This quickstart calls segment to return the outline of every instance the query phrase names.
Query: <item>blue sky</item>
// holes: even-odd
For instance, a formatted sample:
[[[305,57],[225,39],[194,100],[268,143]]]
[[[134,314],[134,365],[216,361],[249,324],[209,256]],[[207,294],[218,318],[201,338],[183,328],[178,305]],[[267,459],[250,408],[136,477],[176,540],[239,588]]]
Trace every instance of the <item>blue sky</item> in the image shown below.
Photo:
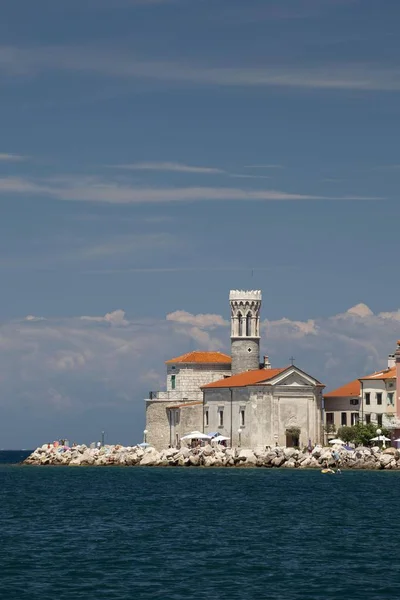
[[[264,348],[277,366],[286,363],[293,353],[297,363],[331,388],[381,366],[400,335],[399,288],[394,266],[397,249],[400,111],[399,6],[395,0],[151,0],[71,0],[55,3],[48,0],[4,0],[0,25],[0,200],[2,217],[0,221],[0,408],[0,447],[30,445],[63,435],[89,441],[104,427],[113,441],[137,441],[143,428],[145,391],[163,384],[165,359],[193,348],[228,348],[228,294],[230,287],[263,289]]]

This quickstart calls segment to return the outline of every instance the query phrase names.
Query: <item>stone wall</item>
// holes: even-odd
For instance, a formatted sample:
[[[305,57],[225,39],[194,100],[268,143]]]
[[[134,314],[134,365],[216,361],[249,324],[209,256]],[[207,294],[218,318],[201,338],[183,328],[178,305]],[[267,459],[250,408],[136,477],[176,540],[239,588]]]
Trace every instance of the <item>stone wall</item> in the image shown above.
[[[201,399],[202,397],[201,386],[224,378],[224,376],[231,376],[231,371],[230,364],[204,365],[197,365],[193,364],[181,365],[175,365],[168,365],[167,372],[167,391],[172,391],[171,378],[174,374],[175,378],[175,391],[181,392],[181,396],[190,400]],[[171,368],[175,366],[175,369]]]

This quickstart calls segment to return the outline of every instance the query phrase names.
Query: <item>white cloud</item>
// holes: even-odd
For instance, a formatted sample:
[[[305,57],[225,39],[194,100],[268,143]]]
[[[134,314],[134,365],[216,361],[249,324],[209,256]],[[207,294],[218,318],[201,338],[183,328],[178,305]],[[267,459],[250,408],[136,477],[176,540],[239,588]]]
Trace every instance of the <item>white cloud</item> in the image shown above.
[[[7,153],[0,153],[0,162],[20,162],[26,160],[26,157],[19,155]]]
[[[361,317],[361,318],[373,316],[373,312],[365,303],[360,303],[350,308],[344,313],[337,315],[336,318]]]
[[[303,200],[371,200],[384,198],[349,195],[337,196],[319,196],[275,190],[249,190],[240,188],[214,187],[171,187],[165,188],[133,186],[116,182],[84,178],[51,179],[38,181],[21,178],[0,178],[0,194],[33,195],[51,197],[58,200],[95,202],[115,204],[133,204],[206,201],[280,201]]]
[[[179,310],[172,313],[167,314],[166,319],[170,321],[192,325],[203,328],[208,328],[212,329],[219,326],[224,326],[229,325],[227,321],[223,319],[221,315],[213,314],[200,314],[194,315],[188,312],[181,310]]]
[[[281,165],[277,164],[257,164],[255,165],[250,165],[244,166],[244,168],[251,169],[281,169],[285,168]]]
[[[6,75],[33,76],[45,71],[89,72],[114,78],[151,80],[174,83],[219,86],[263,87],[268,86],[290,88],[352,90],[361,91],[400,91],[400,69],[377,64],[357,63],[332,64],[303,66],[287,65],[256,67],[231,66],[227,67],[218,65],[202,66],[194,64],[161,61],[141,60],[127,53],[118,53],[113,49],[85,46],[79,47],[57,46],[37,47],[33,48],[25,47],[1,46],[0,51],[0,68]]]
[[[229,174],[230,177],[235,178],[254,179],[269,179],[272,177],[264,175],[260,175],[240,174]]]
[[[28,315],[23,319],[26,321],[33,322],[37,322],[45,320],[43,317],[39,317],[32,315]]]
[[[224,173],[224,171],[218,168],[193,166],[180,163],[170,162],[141,162],[129,164],[114,165],[113,168],[125,170],[137,171],[158,171],[175,172],[188,173],[211,174],[217,174]]]
[[[264,324],[269,332],[274,329],[278,330],[280,336],[285,335],[290,338],[300,338],[309,335],[318,335],[318,327],[315,321],[311,319],[305,322],[299,321],[293,321],[287,318],[283,318],[279,320],[270,322],[266,321]]]
[[[121,309],[117,309],[117,310],[107,313],[103,316],[83,316],[79,319],[83,320],[96,322],[103,323],[108,323],[112,325],[116,325],[123,326],[130,324],[125,318],[125,312]]]

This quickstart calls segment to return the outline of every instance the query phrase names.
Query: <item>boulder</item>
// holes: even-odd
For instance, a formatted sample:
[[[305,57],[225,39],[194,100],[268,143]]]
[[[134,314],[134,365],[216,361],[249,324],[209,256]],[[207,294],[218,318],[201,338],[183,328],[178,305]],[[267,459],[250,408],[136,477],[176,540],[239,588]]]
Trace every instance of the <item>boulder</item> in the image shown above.
[[[392,447],[391,447],[384,449],[382,453],[385,454],[397,455],[395,454],[398,453],[397,449]]]
[[[199,466],[200,464],[200,455],[191,455],[189,458],[189,462],[191,466]]]
[[[282,455],[274,458],[271,462],[272,466],[277,467],[281,467],[285,461],[285,457],[286,456]]]
[[[210,444],[206,444],[201,450],[203,455],[206,456],[210,456],[214,454],[214,449]]]
[[[319,458],[321,455],[324,449],[319,445],[317,445],[312,451],[311,455],[313,456],[311,457]]]
[[[257,463],[257,458],[251,449],[241,449],[239,453],[239,457],[240,461],[244,462],[249,465],[256,465]]]
[[[141,459],[139,464],[142,466],[156,466],[160,461],[160,457],[159,453],[155,450],[151,449],[153,451],[149,452],[145,452],[144,456]]]
[[[297,458],[299,454],[299,452],[297,449],[293,448],[285,448],[284,451],[284,455],[287,460],[288,460],[293,457]]]
[[[390,454],[382,454],[379,461],[381,466],[381,467],[385,468],[386,466],[390,464],[393,459],[393,456]]]

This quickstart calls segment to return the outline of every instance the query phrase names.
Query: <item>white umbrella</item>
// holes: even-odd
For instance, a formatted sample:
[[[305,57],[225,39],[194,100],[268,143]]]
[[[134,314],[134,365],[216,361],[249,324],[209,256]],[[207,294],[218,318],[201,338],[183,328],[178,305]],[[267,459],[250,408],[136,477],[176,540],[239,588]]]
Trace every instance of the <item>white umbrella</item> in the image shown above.
[[[400,438],[398,438],[393,441],[395,442],[400,442]]]
[[[211,439],[209,435],[203,433],[198,431],[194,431],[188,434],[187,434],[181,438],[181,440],[185,440],[202,439]]]
[[[338,438],[336,439],[329,440],[329,443],[332,444],[340,444],[344,445],[347,443],[343,441],[342,440]]]
[[[391,439],[386,437],[382,435],[370,439],[370,441],[391,441]]]
[[[218,443],[224,441],[230,440],[230,438],[222,435],[218,435],[212,439],[212,442],[216,442]]]

